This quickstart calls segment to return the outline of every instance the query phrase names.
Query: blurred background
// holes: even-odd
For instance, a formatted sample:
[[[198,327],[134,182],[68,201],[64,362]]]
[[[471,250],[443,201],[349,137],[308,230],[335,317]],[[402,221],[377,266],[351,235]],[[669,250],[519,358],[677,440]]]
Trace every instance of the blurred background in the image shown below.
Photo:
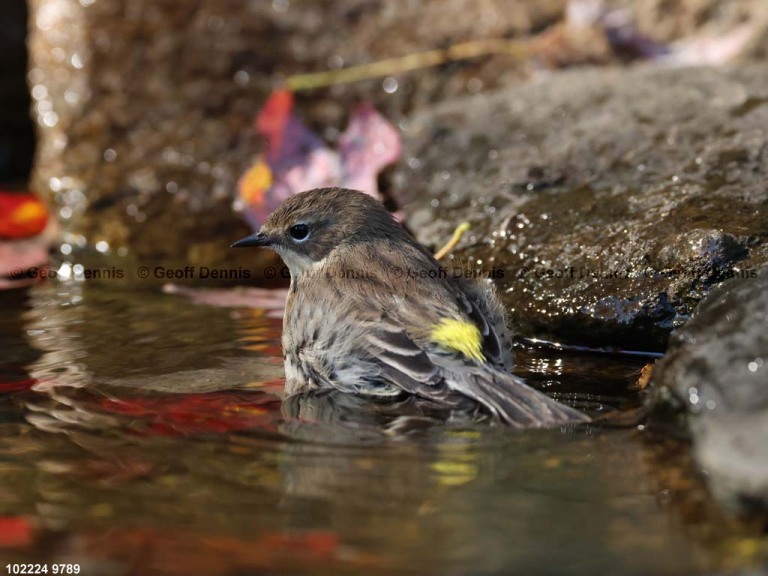
[[[117,250],[125,247],[140,258],[176,258],[195,263],[226,262],[245,257],[227,250],[221,237],[238,237],[248,229],[232,208],[239,179],[266,144],[254,128],[254,119],[272,92],[287,85],[293,89],[300,118],[332,147],[336,143],[356,103],[370,102],[401,130],[407,116],[454,98],[497,90],[561,69],[583,66],[622,66],[636,62],[657,62],[663,65],[712,64],[765,58],[767,17],[762,1],[674,0],[469,0],[388,2],[372,0],[259,0],[245,1],[5,0],[2,5],[0,124],[0,181],[5,188],[27,187],[43,198],[65,231]],[[378,178],[383,194],[403,205],[410,197],[389,171]],[[373,63],[383,65],[348,76],[291,81],[294,75],[335,71]]]

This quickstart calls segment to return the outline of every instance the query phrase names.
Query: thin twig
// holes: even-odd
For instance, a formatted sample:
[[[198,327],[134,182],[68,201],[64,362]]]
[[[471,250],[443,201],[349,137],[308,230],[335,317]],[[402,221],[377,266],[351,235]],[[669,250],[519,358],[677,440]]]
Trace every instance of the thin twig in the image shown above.
[[[387,59],[337,70],[305,74],[300,74],[289,77],[286,82],[287,87],[293,91],[307,90],[375,78],[442,64],[447,62],[467,59],[490,54],[511,54],[522,61],[528,52],[528,44],[522,41],[501,39],[484,39],[454,45],[444,49],[437,49],[396,58]]]
[[[470,228],[470,224],[467,222],[463,222],[457,226],[450,240],[439,250],[434,255],[435,259],[439,260],[446,256],[460,241],[462,237]]]

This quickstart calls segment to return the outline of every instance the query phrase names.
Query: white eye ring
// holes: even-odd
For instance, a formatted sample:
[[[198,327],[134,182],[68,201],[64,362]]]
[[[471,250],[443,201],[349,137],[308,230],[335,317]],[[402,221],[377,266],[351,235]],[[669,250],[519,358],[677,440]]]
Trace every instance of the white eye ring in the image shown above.
[[[288,233],[294,242],[299,243],[303,243],[308,239],[310,235],[310,231],[309,226],[305,223],[297,223],[289,228]]]

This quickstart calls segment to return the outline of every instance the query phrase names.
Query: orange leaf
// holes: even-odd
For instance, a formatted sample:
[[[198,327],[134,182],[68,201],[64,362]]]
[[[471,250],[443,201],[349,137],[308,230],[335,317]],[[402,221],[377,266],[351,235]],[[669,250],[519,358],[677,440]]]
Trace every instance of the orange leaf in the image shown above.
[[[264,203],[264,196],[266,192],[272,184],[272,173],[267,163],[259,157],[256,162],[245,172],[239,180],[237,187],[240,198],[248,205],[257,210],[262,208]]]

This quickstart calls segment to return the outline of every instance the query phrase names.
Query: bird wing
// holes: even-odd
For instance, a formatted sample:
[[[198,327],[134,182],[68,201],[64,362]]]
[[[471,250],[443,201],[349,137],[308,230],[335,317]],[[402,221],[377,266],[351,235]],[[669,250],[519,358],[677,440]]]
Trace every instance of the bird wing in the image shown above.
[[[452,404],[451,396],[457,392],[482,404],[501,420],[516,428],[547,427],[587,421],[587,417],[580,412],[562,404],[525,384],[519,377],[497,370],[491,366],[485,366],[469,363],[438,347],[428,350],[414,341],[398,322],[385,315],[376,328],[368,330],[363,337],[362,343],[376,367],[374,377],[407,392],[447,404]]]
[[[439,401],[446,401],[450,392],[443,379],[439,366],[435,364],[426,351],[417,344],[407,333],[401,324],[386,314],[363,334],[361,344],[376,367],[374,378],[382,379],[409,393],[427,397]]]

